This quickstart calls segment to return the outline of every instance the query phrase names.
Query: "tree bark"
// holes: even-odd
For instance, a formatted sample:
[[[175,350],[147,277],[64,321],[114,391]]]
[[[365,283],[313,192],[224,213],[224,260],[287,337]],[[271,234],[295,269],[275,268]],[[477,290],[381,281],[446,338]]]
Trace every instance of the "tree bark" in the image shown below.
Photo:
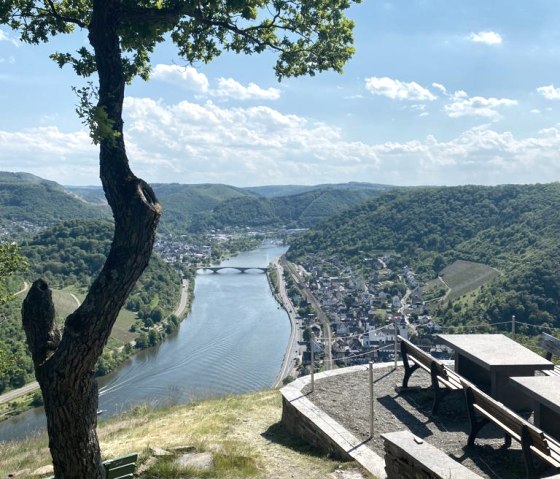
[[[66,319],[62,338],[54,321],[54,307],[48,285],[40,279],[34,283],[23,304],[22,319],[34,363],[36,377],[41,387],[46,411],[50,450],[56,479],[102,479],[104,475],[96,430],[97,424],[98,390],[94,374],[95,365],[107,342],[118,314],[135,284],[149,262],[161,211],[160,206],[152,190],[147,183],[135,177],[129,167],[124,141],[122,113],[125,83],[118,31],[119,2],[115,0],[93,0],[92,18],[89,28],[89,39],[94,51],[99,78],[99,108],[104,108],[115,136],[100,138],[100,175],[106,196],[113,213],[115,227],[112,245],[103,269],[93,283],[82,305]]]

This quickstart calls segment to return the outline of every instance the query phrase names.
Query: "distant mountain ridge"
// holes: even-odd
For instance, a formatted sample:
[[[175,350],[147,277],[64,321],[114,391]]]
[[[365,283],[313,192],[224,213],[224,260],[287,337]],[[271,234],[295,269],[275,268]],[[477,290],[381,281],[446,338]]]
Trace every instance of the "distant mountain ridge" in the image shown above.
[[[28,173],[18,173],[0,172],[0,225],[4,222],[27,222],[37,226],[44,227],[68,219],[94,219],[110,217],[110,211],[106,208],[90,205],[66,191],[64,187],[55,182],[43,179]]]
[[[242,188],[246,190],[267,198],[296,195],[317,190],[374,190],[377,192],[384,191],[395,188],[394,186],[361,182],[350,182],[346,183],[329,184],[307,185],[277,185],[250,187]]]
[[[237,226],[242,227],[277,226],[298,227],[309,227],[349,207],[360,203],[394,187],[367,183],[349,182],[351,183],[317,185],[313,186],[289,185],[240,188],[221,184],[202,184],[154,183],[152,186],[163,208],[161,231],[183,234]],[[66,187],[71,191],[88,201],[94,202],[99,197],[94,188]]]

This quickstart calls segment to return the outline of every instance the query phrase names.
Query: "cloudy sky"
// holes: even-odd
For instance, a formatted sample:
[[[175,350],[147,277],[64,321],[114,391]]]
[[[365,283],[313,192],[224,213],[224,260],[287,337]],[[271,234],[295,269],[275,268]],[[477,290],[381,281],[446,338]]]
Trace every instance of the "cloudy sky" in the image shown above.
[[[153,69],[150,82],[136,80],[127,90],[125,105],[125,137],[133,170],[149,182],[222,183],[243,186],[274,184],[309,184],[357,181],[402,185],[436,185],[530,183],[560,181],[560,2],[553,0],[409,0],[387,1],[364,0],[363,4],[352,7],[348,15],[355,20],[356,53],[341,75],[332,73],[277,82],[272,71],[273,57],[269,54],[248,57],[225,55],[210,64],[187,65],[176,53],[172,44],[163,44],[152,58]],[[80,47],[86,36],[85,31],[38,47],[20,43],[15,33],[3,27],[0,33],[0,170],[29,172],[67,185],[99,185],[97,153],[74,111],[77,100],[70,87],[78,83],[71,70],[60,70],[47,56],[54,51],[69,51]]]

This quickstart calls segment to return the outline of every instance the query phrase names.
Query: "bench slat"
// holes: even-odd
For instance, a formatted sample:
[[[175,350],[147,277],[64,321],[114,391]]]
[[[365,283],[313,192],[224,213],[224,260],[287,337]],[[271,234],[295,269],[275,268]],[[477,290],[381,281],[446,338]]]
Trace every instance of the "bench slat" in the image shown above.
[[[106,474],[106,479],[120,479],[128,476],[133,474],[137,464],[133,463],[131,464],[126,464],[120,467],[116,467],[106,468],[107,473]]]
[[[471,384],[465,381],[465,388],[467,399],[469,415],[471,422],[471,433],[468,440],[473,441],[485,422],[475,420],[472,415],[475,411],[501,428],[506,434],[520,442],[526,456],[527,467],[531,470],[529,451],[556,468],[560,467],[560,443],[518,415]]]
[[[549,334],[542,332],[539,341],[539,346],[549,353],[556,356],[560,356],[560,339],[557,338]]]

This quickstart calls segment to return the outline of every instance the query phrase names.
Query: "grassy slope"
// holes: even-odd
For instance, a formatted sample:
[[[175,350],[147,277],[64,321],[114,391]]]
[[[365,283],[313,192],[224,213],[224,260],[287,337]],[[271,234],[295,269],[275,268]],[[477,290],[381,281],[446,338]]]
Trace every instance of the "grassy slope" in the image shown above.
[[[193,446],[199,451],[210,451],[227,456],[244,457],[255,465],[258,471],[255,477],[270,479],[286,479],[291,478],[324,479],[337,467],[338,463],[324,457],[304,443],[287,435],[279,423],[281,415],[281,398],[277,390],[210,400],[190,405],[170,406],[154,410],[144,407],[138,407],[119,418],[100,422],[98,433],[104,458],[112,458],[133,451],[140,452],[141,471],[148,467],[149,447],[169,448]],[[51,462],[45,435],[21,442],[0,443],[0,470],[9,473],[26,469],[30,472]],[[243,470],[233,466],[230,470],[222,471],[214,477],[245,477]],[[172,476],[155,476],[144,473],[139,477],[176,477]]]
[[[77,307],[76,297],[80,302],[85,298],[83,294],[68,288],[64,290],[53,290],[53,299],[58,319],[62,323],[68,315],[72,313]],[[111,337],[121,343],[129,342],[135,339],[138,335],[129,331],[130,327],[136,320],[136,314],[128,310],[122,309],[114,326]]]
[[[451,289],[447,297],[448,300],[452,300],[474,291],[484,284],[490,281],[500,273],[495,269],[483,264],[459,260],[453,263],[442,270],[440,275],[445,282]]]

